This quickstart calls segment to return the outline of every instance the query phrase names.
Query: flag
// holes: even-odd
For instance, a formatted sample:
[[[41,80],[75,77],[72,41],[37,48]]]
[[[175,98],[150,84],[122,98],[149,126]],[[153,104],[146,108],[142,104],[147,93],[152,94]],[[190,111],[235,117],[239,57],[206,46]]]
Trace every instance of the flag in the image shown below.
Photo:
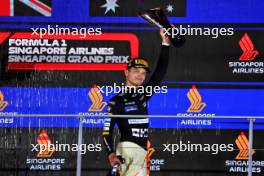
[[[0,3],[0,16],[51,16],[52,8],[51,9],[52,4],[52,0],[1,0]]]
[[[170,17],[182,17],[186,16],[186,0],[90,0],[90,16],[109,16],[109,17],[113,16],[132,17],[136,17],[140,11],[158,7],[162,8],[167,16]]]

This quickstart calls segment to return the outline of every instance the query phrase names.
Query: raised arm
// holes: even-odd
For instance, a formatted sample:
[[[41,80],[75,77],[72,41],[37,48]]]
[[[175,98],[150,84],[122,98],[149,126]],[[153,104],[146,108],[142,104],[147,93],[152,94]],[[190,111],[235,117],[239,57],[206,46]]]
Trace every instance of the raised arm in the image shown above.
[[[146,84],[143,86],[152,86],[152,90],[151,95],[150,97],[149,94],[145,97],[148,99],[154,94],[153,88],[155,87],[153,86],[160,86],[161,83],[166,73],[168,65],[169,55],[169,44],[170,46],[169,38],[165,35],[164,34],[164,30],[162,29],[161,28],[160,33],[162,39],[162,43],[160,55],[158,59],[157,65],[155,69],[154,69],[152,74],[150,78]]]

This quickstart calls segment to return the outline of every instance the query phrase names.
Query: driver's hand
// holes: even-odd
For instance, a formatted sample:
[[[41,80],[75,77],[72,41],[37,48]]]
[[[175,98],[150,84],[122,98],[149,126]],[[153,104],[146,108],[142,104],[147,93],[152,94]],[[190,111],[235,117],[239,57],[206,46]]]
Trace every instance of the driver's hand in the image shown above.
[[[170,44],[170,40],[168,36],[165,34],[165,31],[162,27],[160,30],[160,34],[162,41],[162,43],[170,45],[168,44]]]
[[[112,154],[109,154],[108,158],[111,165],[112,166],[117,163],[120,165],[122,164],[120,160],[118,158],[114,152],[110,153]]]

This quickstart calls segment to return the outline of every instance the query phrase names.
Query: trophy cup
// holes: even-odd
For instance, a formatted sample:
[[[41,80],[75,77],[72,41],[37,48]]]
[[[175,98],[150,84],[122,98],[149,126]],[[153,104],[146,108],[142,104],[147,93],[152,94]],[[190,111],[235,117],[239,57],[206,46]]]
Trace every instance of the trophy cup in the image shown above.
[[[147,21],[151,24],[152,24],[160,28],[164,28],[166,29],[170,28],[172,29],[173,27],[169,22],[165,14],[162,9],[158,8],[153,8],[155,9],[151,9],[141,12],[139,12],[139,16],[146,20]],[[178,34],[172,37],[172,35],[168,35],[169,38],[172,43],[175,47],[180,47],[185,43],[186,39],[183,35],[180,35]]]

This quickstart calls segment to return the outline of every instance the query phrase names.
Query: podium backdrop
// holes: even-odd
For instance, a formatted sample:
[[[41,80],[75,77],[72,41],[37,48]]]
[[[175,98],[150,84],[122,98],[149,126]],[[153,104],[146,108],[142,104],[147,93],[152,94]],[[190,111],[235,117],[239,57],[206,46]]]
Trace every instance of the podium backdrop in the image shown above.
[[[84,115],[97,115],[97,117],[85,118],[83,122],[83,143],[91,146],[90,150],[82,155],[82,175],[104,176],[110,168],[101,137],[103,118],[99,115],[105,115],[107,102],[114,94],[99,93],[92,96],[103,97],[99,102],[102,106],[98,109],[91,109],[94,98],[88,95],[94,85],[105,86],[121,85],[124,80],[123,70],[129,59],[139,56],[147,58],[153,71],[159,54],[161,41],[157,29],[147,24],[137,16],[138,11],[161,6],[171,22],[178,27],[197,28],[212,32],[199,35],[186,35],[186,44],[180,48],[170,48],[169,68],[162,84],[168,88],[167,94],[155,94],[148,103],[150,115],[160,115],[160,118],[150,118],[151,154],[151,176],[193,175],[206,176],[247,175],[247,159],[249,154],[243,153],[248,147],[248,120],[241,117],[255,117],[264,115],[263,103],[264,95],[264,47],[263,43],[264,29],[263,1],[257,0],[253,2],[245,0],[235,1],[222,0],[224,1],[166,0],[148,0],[144,1],[136,0],[117,1],[111,0],[115,5],[110,6],[110,1],[101,0],[96,1],[88,0],[36,0],[32,1],[9,0],[0,2],[0,134],[0,175],[6,176],[75,175],[77,151],[53,151],[44,156],[32,150],[32,146],[40,143],[40,139],[45,136],[44,143],[48,141],[54,144],[77,144],[79,120],[77,116]],[[264,121],[259,119],[254,122],[253,163],[253,175],[263,175],[264,171],[263,135]],[[215,154],[204,151],[178,151],[173,154],[163,147],[169,144],[179,144],[184,143],[216,145],[228,144],[234,147],[233,151],[222,151]],[[65,27],[77,32],[65,35],[58,34],[38,36],[33,31],[49,28],[59,30]],[[195,101],[199,102],[199,108],[195,107],[188,95],[195,93]],[[232,35],[220,35],[220,29],[232,29]],[[242,119],[223,119],[219,116],[238,116]],[[26,117],[19,116],[19,114],[36,114],[36,116]],[[181,118],[165,118],[164,115],[181,116]],[[66,117],[70,114],[76,114],[76,117]],[[47,117],[37,117],[44,113]],[[243,146],[237,145],[242,141]]]

